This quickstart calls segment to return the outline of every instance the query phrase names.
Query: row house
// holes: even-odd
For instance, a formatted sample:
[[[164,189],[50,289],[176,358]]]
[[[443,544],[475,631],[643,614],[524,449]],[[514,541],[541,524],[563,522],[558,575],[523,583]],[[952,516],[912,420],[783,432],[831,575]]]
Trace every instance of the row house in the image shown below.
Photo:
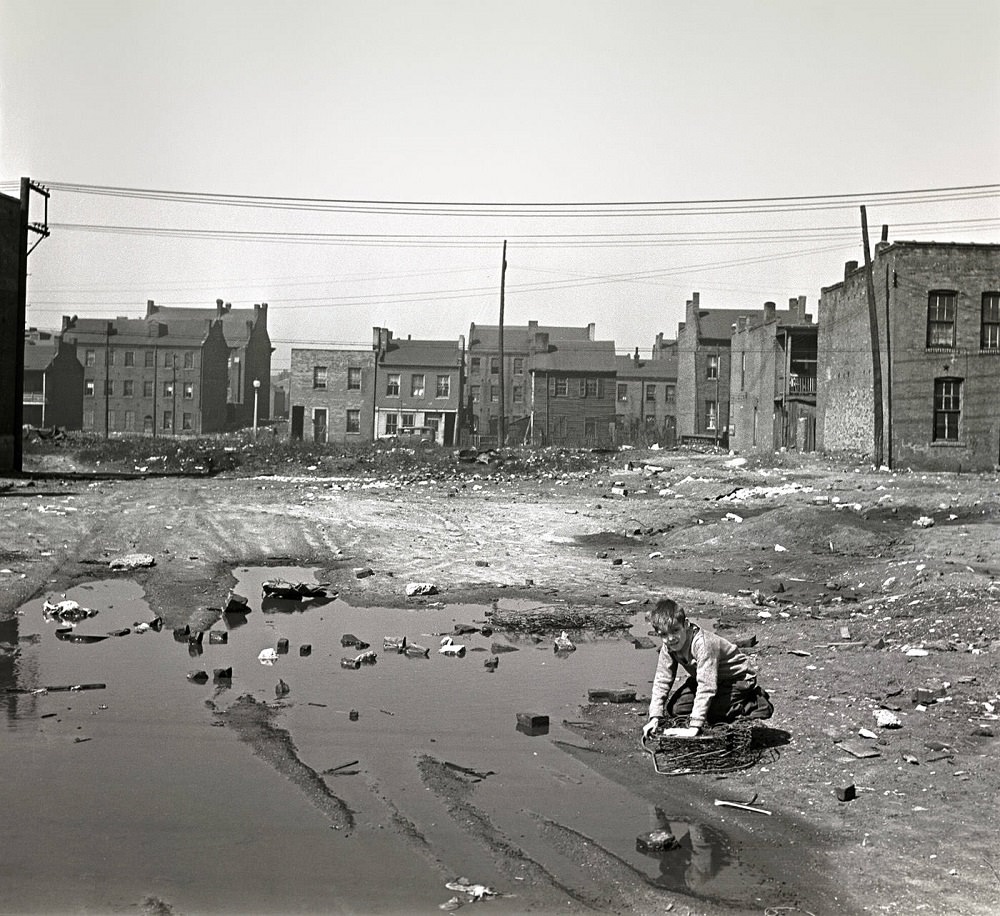
[[[390,329],[374,328],[371,350],[306,349],[293,347],[289,387],[290,437],[316,442],[369,442],[375,439],[420,434],[435,438],[436,443],[453,446],[459,443],[460,415],[463,396],[464,340],[442,341],[395,339]]]
[[[997,407],[1000,390],[1000,244],[883,241],[877,245],[871,262],[878,346],[873,347],[866,270],[853,260],[846,264],[842,281],[821,290],[818,344],[817,438],[819,447],[830,452],[873,452],[876,420],[874,370],[877,365],[881,376],[884,459],[890,464],[945,471],[994,470],[1000,465],[1000,412]]]
[[[641,359],[637,348],[633,357],[616,356],[616,441],[647,445],[657,443],[668,448],[676,444],[677,404],[677,364],[676,341],[665,341],[659,333],[651,359]]]
[[[552,344],[542,332],[531,357],[530,380],[530,409],[525,441],[535,445],[608,445],[614,442],[616,425],[616,364],[614,341],[563,340]]]
[[[81,429],[83,421],[84,369],[77,358],[75,345],[60,336],[33,328],[25,330],[24,344],[23,423],[37,427],[59,427],[72,430]]]
[[[83,368],[82,429],[107,434],[115,432],[157,435],[194,435],[222,431],[227,423],[226,384],[228,349],[220,319],[170,320],[117,318],[112,320],[63,317],[62,338],[76,347],[76,355]]]
[[[724,309],[701,309],[699,292],[694,292],[691,300],[686,301],[685,322],[679,323],[676,341],[677,365],[677,436],[680,443],[708,443],[725,446],[728,440],[730,378],[730,354],[732,334],[740,317],[752,316],[755,312]]]
[[[530,418],[530,374],[535,354],[546,350],[550,344],[594,341],[596,324],[592,323],[585,327],[541,326],[533,319],[525,326],[503,325],[503,364],[501,373],[500,326],[470,324],[466,371],[468,385],[463,422],[478,444],[494,444],[498,438],[501,408],[503,408],[507,441],[514,444],[525,441]]]
[[[753,316],[739,316],[732,338],[731,357],[729,444],[736,451],[754,453],[772,452],[782,448],[813,452],[816,446],[817,364],[818,329],[806,311],[806,296],[790,299],[787,313],[779,312],[773,302],[765,302],[763,312]]]
[[[146,319],[154,318],[169,323],[179,320],[217,320],[221,322],[223,334],[228,347],[226,391],[226,429],[248,428],[254,425],[254,409],[256,404],[258,422],[269,420],[271,408],[270,384],[272,347],[267,326],[268,303],[256,304],[251,308],[233,309],[231,304],[218,298],[214,308],[173,307],[157,305],[154,300],[147,300]]]

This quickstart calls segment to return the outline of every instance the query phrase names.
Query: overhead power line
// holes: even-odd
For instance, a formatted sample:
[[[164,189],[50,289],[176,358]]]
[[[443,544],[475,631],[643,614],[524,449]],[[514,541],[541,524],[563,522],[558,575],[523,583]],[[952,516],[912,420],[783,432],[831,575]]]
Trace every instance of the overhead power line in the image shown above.
[[[44,186],[51,190],[77,194],[202,205],[269,209],[435,216],[578,217],[693,215],[780,212],[811,210],[855,209],[860,202],[871,206],[889,204],[895,205],[989,198],[1000,196],[1000,184],[991,184],[855,193],[743,198],[563,202],[435,201],[300,197],[196,192],[45,181]]]

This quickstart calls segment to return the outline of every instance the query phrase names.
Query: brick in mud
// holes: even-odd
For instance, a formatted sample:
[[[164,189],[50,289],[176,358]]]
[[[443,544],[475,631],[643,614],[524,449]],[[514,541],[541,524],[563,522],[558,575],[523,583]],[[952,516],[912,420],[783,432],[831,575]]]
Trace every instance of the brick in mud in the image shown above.
[[[358,659],[354,658],[342,657],[340,663],[341,667],[345,669],[353,670],[360,669],[361,663]]]
[[[203,684],[208,681],[208,673],[203,670],[198,670],[196,671],[189,672],[187,676],[188,680],[194,683]]]
[[[231,681],[233,670],[231,666],[226,668],[217,668],[213,670],[213,676],[215,682]]]
[[[848,785],[836,788],[836,796],[839,802],[844,802],[854,800],[856,797],[856,787],[853,783]]]
[[[516,714],[517,725],[525,728],[532,729],[547,728],[549,724],[549,715],[530,712],[520,712]]]
[[[248,599],[245,597],[236,593],[231,593],[228,598],[224,609],[224,613],[229,614],[243,614],[248,613],[249,609],[248,604]]]
[[[228,633],[223,631],[209,631],[209,644],[228,644]]]
[[[299,653],[300,657],[305,657],[311,655],[312,649],[311,644],[302,644],[299,648]]]
[[[636,693],[635,689],[625,688],[593,688],[588,690],[588,702],[628,703],[636,701]]]
[[[636,838],[636,850],[640,852],[657,852],[676,848],[680,845],[676,837],[669,830],[658,830],[642,835]]]
[[[277,640],[276,649],[277,654],[287,654],[289,650],[289,640],[286,638],[281,638]]]

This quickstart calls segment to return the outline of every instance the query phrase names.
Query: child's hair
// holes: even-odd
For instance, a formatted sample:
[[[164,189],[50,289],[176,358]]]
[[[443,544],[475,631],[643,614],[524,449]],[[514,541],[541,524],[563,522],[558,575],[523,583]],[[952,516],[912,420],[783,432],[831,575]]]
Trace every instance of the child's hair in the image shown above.
[[[668,598],[662,598],[657,603],[649,615],[650,624],[654,626],[675,628],[684,626],[686,622],[686,615],[682,607],[675,600]]]

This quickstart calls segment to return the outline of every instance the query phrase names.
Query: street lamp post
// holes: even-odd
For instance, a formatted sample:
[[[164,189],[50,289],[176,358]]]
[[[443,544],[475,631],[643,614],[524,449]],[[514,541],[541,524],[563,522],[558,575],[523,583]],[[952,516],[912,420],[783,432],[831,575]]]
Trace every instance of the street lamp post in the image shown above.
[[[254,393],[253,424],[253,438],[257,439],[258,417],[258,407],[259,391],[261,383],[259,379],[254,379],[253,383]]]

